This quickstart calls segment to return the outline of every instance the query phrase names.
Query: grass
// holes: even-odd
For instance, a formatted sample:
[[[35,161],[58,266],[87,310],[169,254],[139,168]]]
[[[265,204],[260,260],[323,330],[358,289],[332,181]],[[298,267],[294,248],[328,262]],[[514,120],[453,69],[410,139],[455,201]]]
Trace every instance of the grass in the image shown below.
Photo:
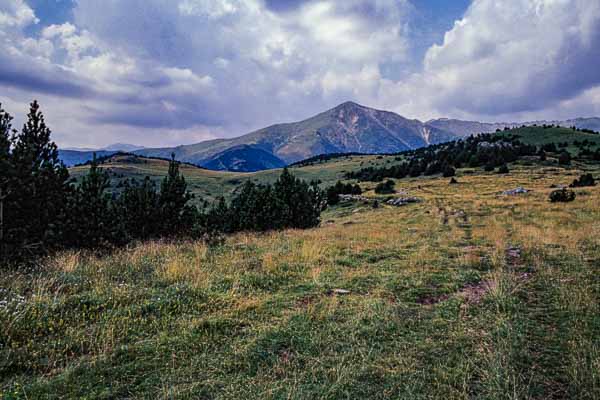
[[[600,220],[599,187],[580,189],[575,203],[551,204],[547,199],[551,184],[567,184],[581,172],[573,169],[512,166],[510,175],[475,173],[458,176],[458,186],[440,178],[399,180],[395,186],[425,201],[399,208],[343,204],[324,213],[322,226],[313,230],[234,235],[223,246],[210,248],[199,242],[170,243],[156,242],[141,243],[103,257],[70,251],[48,260],[42,273],[11,272],[0,275],[0,393],[2,399],[66,398],[205,399],[344,399],[348,398],[455,399],[594,399],[600,397]],[[534,191],[522,196],[501,196],[499,192],[521,185]],[[336,294],[335,289],[349,290],[349,294]]]
[[[525,143],[539,146],[545,144],[556,143],[569,143],[565,149],[574,154],[578,154],[578,149],[573,142],[577,141],[581,142],[585,140],[593,144],[593,151],[600,146],[600,135],[578,131],[568,128],[560,127],[544,128],[533,126],[528,126],[511,130],[507,132],[502,132],[498,135],[517,135],[521,137],[518,139]]]
[[[183,164],[179,167],[188,184],[188,188],[197,198],[212,202],[220,196],[229,198],[241,184],[248,180],[263,183],[274,183],[281,174],[281,169],[269,170],[252,173],[238,173],[222,171],[213,171],[195,167],[188,164]],[[316,180],[321,180],[323,188],[332,185],[339,180],[343,180],[346,172],[359,169],[363,166],[380,166],[393,158],[380,156],[351,156],[308,166],[290,168],[294,175],[307,181]],[[100,166],[108,171],[111,179],[111,186],[115,187],[120,181],[126,178],[133,178],[141,182],[148,175],[160,188],[160,183],[168,171],[168,161],[159,159],[152,159],[140,157],[133,158],[129,156],[116,156]],[[79,166],[70,168],[70,173],[75,179],[79,179],[87,173],[89,166]]]

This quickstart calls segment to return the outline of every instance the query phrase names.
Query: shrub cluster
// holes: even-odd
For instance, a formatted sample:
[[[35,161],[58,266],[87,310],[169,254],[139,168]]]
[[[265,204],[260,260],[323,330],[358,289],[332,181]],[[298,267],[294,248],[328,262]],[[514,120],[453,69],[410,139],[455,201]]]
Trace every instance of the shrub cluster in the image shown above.
[[[379,183],[376,187],[375,189],[375,193],[378,194],[391,194],[395,193],[395,182],[391,180],[387,180],[387,181]]]
[[[338,181],[335,185],[330,187],[326,190],[327,202],[328,205],[334,205],[338,204],[340,200],[339,196],[343,194],[350,195],[362,195],[362,190],[358,184],[353,185],[349,183],[345,184],[340,181]]]
[[[595,186],[596,184],[595,180],[592,175],[593,174],[587,173],[589,174],[583,174],[579,179],[575,179],[571,185],[569,186],[573,188],[578,187],[584,187]]]
[[[562,151],[559,155],[558,160],[559,165],[570,165],[571,163],[571,157],[570,153],[566,151]]]
[[[284,169],[281,175],[273,185],[257,185],[250,181],[245,182],[229,204],[222,198],[206,212],[201,214],[195,230],[200,234],[231,233],[241,231],[265,231],[291,228],[305,229],[317,226],[320,222],[320,214],[326,206],[325,195],[319,188],[317,182],[308,183],[293,176],[288,170]]]
[[[572,191],[565,188],[557,190],[551,192],[549,196],[551,202],[571,202],[575,200],[576,196],[575,192]]]

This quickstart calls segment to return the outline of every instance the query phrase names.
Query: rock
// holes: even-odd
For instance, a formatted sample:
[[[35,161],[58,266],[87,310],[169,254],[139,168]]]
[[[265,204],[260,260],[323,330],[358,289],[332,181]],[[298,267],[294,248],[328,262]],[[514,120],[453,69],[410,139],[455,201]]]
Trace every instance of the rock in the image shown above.
[[[415,197],[401,197],[397,198],[393,198],[385,202],[389,205],[396,206],[398,207],[413,203],[419,203],[423,201],[419,198]]]
[[[340,194],[338,198],[342,201],[349,201],[366,202],[370,202],[371,200],[365,196],[357,195]]]
[[[511,190],[507,190],[501,193],[504,195],[507,195],[512,196],[516,195],[529,193],[530,191],[522,187],[519,187]]]

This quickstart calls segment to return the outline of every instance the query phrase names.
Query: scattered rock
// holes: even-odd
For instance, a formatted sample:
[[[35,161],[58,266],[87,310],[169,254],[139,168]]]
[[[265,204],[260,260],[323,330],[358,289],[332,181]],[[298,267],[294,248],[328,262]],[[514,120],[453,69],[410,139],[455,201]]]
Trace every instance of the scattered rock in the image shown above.
[[[386,202],[388,205],[397,206],[402,206],[413,203],[419,203],[423,201],[419,198],[415,197],[398,197],[400,198],[395,198],[391,199]]]
[[[357,195],[340,194],[339,197],[340,201],[345,201],[370,202],[371,200],[365,196]]]
[[[511,190],[507,190],[501,193],[504,195],[507,195],[512,196],[522,194],[526,194],[530,192],[530,190],[528,190],[522,187],[519,187]]]

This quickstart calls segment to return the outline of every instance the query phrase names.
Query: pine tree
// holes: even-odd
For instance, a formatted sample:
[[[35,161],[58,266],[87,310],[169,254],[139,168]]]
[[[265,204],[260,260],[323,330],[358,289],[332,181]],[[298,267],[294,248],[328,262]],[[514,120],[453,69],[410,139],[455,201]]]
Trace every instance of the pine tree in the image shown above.
[[[158,236],[160,232],[159,220],[160,218],[158,196],[154,182],[149,177],[145,177],[141,184],[134,180],[124,182],[122,194],[117,201],[117,207],[119,218],[123,225],[127,235],[127,240],[136,239],[147,239]]]
[[[7,231],[8,225],[5,226],[5,207],[8,207],[12,192],[11,183],[13,179],[14,173],[11,157],[11,153],[12,139],[15,132],[12,128],[12,117],[2,109],[0,103],[0,261],[4,260],[8,255],[7,241],[9,240],[9,232]]]
[[[231,202],[231,213],[236,216],[231,221],[233,230],[240,231],[262,230],[262,224],[259,223],[260,215],[258,208],[262,205],[259,202],[259,188],[251,181],[247,181],[242,186],[240,191]]]
[[[193,223],[192,219],[193,211],[187,203],[192,199],[192,195],[187,191],[187,184],[184,177],[179,173],[179,163],[175,159],[175,155],[172,153],[168,174],[162,182],[159,197],[160,219],[160,223],[163,235],[168,236],[188,231],[192,228]]]
[[[209,236],[215,233],[230,233],[234,231],[233,226],[233,221],[236,220],[232,216],[229,208],[224,198],[220,197],[217,203],[209,211],[206,216],[206,224],[205,231]]]
[[[82,180],[73,197],[73,202],[70,208],[70,236],[67,243],[72,246],[94,248],[105,246],[114,242],[113,228],[115,228],[110,195],[106,192],[110,187],[110,178],[107,171],[100,169],[94,153],[88,173]]]
[[[443,177],[453,177],[456,175],[456,171],[453,167],[448,164],[446,164],[443,169]]]
[[[70,188],[68,171],[59,158],[57,146],[50,139],[51,131],[46,125],[38,104],[35,100],[31,105],[27,120],[21,132],[17,135],[11,157],[13,161],[15,183],[11,197],[19,200],[13,202],[9,210],[5,210],[7,221],[13,228],[15,244],[21,253],[38,253],[61,245],[62,230],[66,216],[66,203]]]

